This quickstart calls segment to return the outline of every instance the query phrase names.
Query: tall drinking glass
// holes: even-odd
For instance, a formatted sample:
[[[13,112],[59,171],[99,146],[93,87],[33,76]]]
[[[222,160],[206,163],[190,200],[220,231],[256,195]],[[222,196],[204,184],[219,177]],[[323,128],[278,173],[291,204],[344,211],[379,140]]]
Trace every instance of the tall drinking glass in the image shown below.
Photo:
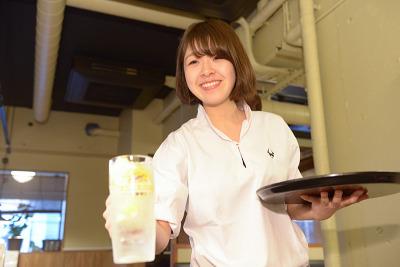
[[[154,213],[154,187],[153,176],[150,157],[141,155],[122,155],[110,159],[109,164],[109,186],[111,202],[110,209],[111,233],[114,263],[121,264],[153,261],[155,256],[155,231],[156,227]]]

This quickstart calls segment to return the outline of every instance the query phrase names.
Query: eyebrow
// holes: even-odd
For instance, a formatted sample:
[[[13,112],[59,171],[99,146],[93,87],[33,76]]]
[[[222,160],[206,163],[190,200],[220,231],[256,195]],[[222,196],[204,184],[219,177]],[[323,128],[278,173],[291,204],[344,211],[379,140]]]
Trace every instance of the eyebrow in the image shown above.
[[[195,56],[194,52],[191,52],[191,53],[184,57],[184,63],[187,59],[188,58],[191,56]]]

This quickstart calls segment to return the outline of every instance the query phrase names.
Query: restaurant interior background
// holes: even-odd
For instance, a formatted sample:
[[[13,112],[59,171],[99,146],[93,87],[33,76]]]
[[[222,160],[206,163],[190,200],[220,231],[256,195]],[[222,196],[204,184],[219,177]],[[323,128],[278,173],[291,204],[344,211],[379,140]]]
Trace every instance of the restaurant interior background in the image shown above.
[[[196,107],[181,106],[174,93],[174,80],[176,49],[184,29],[191,23],[210,17],[217,17],[232,23],[245,46],[257,75],[259,93],[263,101],[263,110],[278,113],[292,126],[302,149],[301,169],[305,177],[326,170],[332,173],[379,170],[400,171],[398,161],[400,121],[398,100],[400,96],[400,37],[398,33],[400,2],[396,0],[318,0],[299,0],[174,1],[152,0],[141,1],[81,0],[54,1],[14,0],[0,0],[0,87],[2,125],[8,129],[0,135],[1,170],[0,175],[0,235],[6,243],[11,219],[15,214],[28,222],[23,231],[24,240],[19,257],[19,266],[62,266],[112,266],[110,241],[103,221],[104,202],[108,194],[108,159],[121,153],[153,154],[166,136],[196,114]],[[400,245],[400,213],[396,211],[400,198],[398,194],[364,202],[341,211],[330,221],[322,224],[311,222],[301,224],[311,240],[310,256],[314,266],[381,266],[398,266]],[[182,235],[152,266],[187,266],[190,252],[186,237]],[[307,4],[314,12],[317,38],[315,43],[306,32]],[[14,181],[11,170],[38,172],[30,182],[20,184]],[[302,52],[305,44],[314,44],[314,57]],[[317,142],[326,138],[326,149]],[[320,102],[318,98],[318,82],[321,86]],[[326,122],[320,132],[320,121]]]

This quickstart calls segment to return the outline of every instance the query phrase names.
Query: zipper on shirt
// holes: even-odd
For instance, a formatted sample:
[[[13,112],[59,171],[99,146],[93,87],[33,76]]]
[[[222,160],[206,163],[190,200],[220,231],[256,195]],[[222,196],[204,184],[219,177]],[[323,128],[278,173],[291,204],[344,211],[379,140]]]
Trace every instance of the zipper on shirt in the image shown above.
[[[242,161],[243,166],[246,168],[246,165],[241,152],[240,149],[239,144],[236,144],[237,147]]]

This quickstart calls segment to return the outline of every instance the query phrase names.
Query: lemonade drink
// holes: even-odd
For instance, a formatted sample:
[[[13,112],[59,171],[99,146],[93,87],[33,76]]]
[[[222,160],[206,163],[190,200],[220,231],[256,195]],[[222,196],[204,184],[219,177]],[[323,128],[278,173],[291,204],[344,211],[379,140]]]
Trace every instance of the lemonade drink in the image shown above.
[[[110,210],[111,234],[114,262],[118,264],[153,261],[155,256],[155,236],[154,197],[154,188],[153,177],[151,167],[151,158],[146,156],[130,155],[113,157],[109,162],[110,188],[110,193],[111,203]]]

